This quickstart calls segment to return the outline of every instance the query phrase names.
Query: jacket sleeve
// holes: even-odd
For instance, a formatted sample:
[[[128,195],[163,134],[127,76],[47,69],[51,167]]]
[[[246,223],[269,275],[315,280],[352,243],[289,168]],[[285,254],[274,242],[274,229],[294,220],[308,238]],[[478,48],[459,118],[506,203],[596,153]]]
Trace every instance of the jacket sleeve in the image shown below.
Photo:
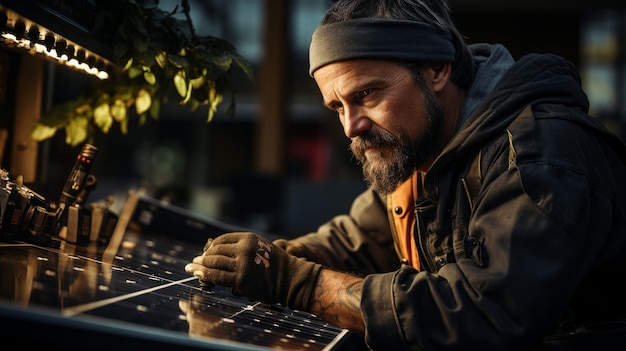
[[[354,201],[348,214],[336,216],[329,221],[321,225],[316,232],[310,233],[291,240],[280,239],[273,242],[291,254],[317,262],[327,267],[341,271],[362,275],[396,270],[401,264],[393,245],[393,241],[384,198],[372,190],[368,189],[358,196]]]

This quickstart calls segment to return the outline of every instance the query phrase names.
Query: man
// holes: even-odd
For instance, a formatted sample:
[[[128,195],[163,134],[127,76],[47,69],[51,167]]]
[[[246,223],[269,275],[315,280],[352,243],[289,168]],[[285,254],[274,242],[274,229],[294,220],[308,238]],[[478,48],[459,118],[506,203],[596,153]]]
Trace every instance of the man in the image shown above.
[[[337,216],[314,232],[295,239],[271,242],[253,233],[229,233],[208,241],[204,253],[185,268],[205,282],[227,286],[251,299],[309,311],[332,323],[363,335],[370,348],[390,350],[486,350],[595,349],[625,340],[626,292],[621,281],[626,272],[626,145],[588,114],[588,103],[574,65],[554,55],[529,55],[516,62],[502,45],[466,45],[450,20],[448,4],[440,0],[341,0],[334,2],[313,36],[310,48],[310,73],[320,89],[324,105],[337,113],[370,188],[355,200],[349,214]]]

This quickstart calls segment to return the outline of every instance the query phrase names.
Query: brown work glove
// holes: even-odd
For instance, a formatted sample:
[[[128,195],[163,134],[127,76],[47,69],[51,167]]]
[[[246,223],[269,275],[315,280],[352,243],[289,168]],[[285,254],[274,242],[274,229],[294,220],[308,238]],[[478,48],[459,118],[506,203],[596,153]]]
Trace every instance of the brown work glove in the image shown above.
[[[307,310],[321,265],[291,255],[258,234],[237,232],[224,234],[207,243],[202,256],[195,257],[192,262],[185,267],[186,271],[195,275],[204,283],[223,286],[231,288],[233,293],[246,296],[251,300],[269,303],[279,303],[294,309]]]

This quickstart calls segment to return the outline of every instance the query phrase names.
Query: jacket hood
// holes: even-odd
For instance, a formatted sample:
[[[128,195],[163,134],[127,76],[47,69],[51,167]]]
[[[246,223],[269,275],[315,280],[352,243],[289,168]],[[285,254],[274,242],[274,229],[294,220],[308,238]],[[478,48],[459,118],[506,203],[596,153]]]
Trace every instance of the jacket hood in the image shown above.
[[[612,143],[623,144],[621,140],[607,131],[598,120],[587,115],[589,107],[588,99],[582,88],[579,74],[575,66],[564,58],[550,54],[532,54],[523,57],[513,65],[503,76],[495,87],[475,109],[469,116],[455,136],[445,148],[433,166],[442,166],[447,160],[458,157],[464,157],[478,145],[498,134],[502,133],[521,111],[530,105],[534,107],[541,104],[558,104],[573,109],[577,109],[585,113],[574,113],[566,115],[560,115],[559,118],[568,119],[574,122],[609,135]]]
[[[570,62],[560,57],[549,54],[532,54],[522,58],[511,67],[498,83],[494,89],[467,119],[461,129],[445,149],[443,153],[450,151],[459,151],[492,137],[506,129],[519,112],[529,105],[535,106],[543,103],[558,104],[564,104],[571,107],[577,107],[586,113],[589,107],[587,97],[581,88],[580,77],[574,65]]]

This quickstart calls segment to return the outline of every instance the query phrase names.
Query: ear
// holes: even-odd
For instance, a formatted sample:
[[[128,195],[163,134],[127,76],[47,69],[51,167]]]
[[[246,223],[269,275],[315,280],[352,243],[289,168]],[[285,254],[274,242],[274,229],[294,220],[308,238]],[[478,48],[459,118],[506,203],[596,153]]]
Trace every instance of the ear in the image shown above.
[[[433,92],[437,93],[441,92],[444,88],[450,81],[452,66],[451,62],[438,62],[431,65],[429,69],[431,71],[430,84]]]

